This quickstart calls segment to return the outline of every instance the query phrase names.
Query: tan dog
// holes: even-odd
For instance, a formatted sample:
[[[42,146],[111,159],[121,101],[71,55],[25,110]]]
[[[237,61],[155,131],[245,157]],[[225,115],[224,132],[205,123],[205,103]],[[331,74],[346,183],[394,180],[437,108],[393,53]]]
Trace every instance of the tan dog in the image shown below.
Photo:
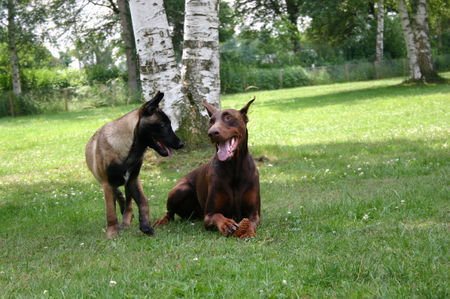
[[[148,147],[152,148],[162,156],[171,156],[171,148],[178,149],[185,145],[173,132],[169,118],[157,107],[165,94],[159,92],[154,98],[144,104],[139,108],[105,125],[94,134],[87,144],[85,153],[87,165],[95,177],[102,185],[104,193],[106,209],[107,227],[106,237],[111,238],[117,236],[119,228],[115,206],[118,200],[123,217],[120,229],[128,227],[132,218],[132,198],[134,199],[139,209],[140,230],[144,233],[150,235],[154,233],[149,221],[148,201],[144,193],[138,176],[143,162],[143,155]],[[125,185],[125,199],[118,187]]]

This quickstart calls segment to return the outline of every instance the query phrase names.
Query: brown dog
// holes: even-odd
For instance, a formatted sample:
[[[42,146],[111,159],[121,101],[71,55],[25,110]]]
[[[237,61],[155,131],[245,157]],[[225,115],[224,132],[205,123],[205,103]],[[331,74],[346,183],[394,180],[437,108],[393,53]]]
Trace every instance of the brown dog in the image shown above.
[[[217,227],[220,233],[228,236],[233,234],[240,225],[236,223],[247,217],[250,221],[246,221],[246,229],[237,236],[243,238],[256,236],[256,228],[260,220],[260,197],[259,174],[254,162],[248,150],[247,112],[254,99],[240,110],[228,109],[220,111],[205,102],[204,104],[210,117],[210,127],[207,134],[216,147],[216,154],[210,162],[198,168],[181,179],[169,193],[167,205],[167,214],[154,225],[163,225],[174,219],[175,213],[183,218],[203,218],[205,227]]]
[[[106,237],[110,238],[115,237],[119,229],[115,206],[118,200],[123,218],[120,229],[128,227],[132,218],[132,198],[134,199],[139,209],[140,230],[146,234],[153,234],[153,230],[149,222],[148,200],[145,196],[138,176],[143,162],[143,155],[148,147],[152,148],[162,156],[168,156],[172,154],[170,148],[178,149],[183,146],[183,142],[176,136],[171,127],[170,120],[163,111],[158,108],[158,104],[162,99],[164,94],[159,92],[154,98],[144,104],[139,108],[105,125],[94,134],[87,144],[85,154],[88,167],[98,181],[102,184],[105,198],[107,225]],[[125,200],[119,188],[125,184]]]

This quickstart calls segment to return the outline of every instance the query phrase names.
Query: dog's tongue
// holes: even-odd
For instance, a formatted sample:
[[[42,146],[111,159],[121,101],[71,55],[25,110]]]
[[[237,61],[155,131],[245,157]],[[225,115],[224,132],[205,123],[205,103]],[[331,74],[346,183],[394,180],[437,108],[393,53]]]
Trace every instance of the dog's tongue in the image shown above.
[[[222,143],[218,143],[218,147],[217,156],[220,161],[224,161],[228,159],[232,154],[231,145],[231,139],[229,139]]]

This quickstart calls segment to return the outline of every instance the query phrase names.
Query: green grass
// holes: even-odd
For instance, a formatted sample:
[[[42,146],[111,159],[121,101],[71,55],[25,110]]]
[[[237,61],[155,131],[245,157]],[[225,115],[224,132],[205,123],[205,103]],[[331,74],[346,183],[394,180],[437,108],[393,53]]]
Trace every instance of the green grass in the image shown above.
[[[147,237],[139,231],[136,216],[130,228],[113,241],[104,238],[105,216],[101,189],[84,164],[84,146],[90,136],[104,123],[120,116],[134,107],[130,106],[26,117],[0,119],[0,288],[2,297],[220,297],[231,298],[290,297],[422,297],[449,298],[449,173],[450,85],[400,86],[400,78],[376,81],[328,85],[223,96],[223,107],[241,108],[254,94],[258,99],[251,108],[249,125],[250,149],[256,158],[263,155],[270,159],[258,163],[261,176],[262,219],[257,238],[245,241],[222,237],[218,233],[204,230],[201,222],[177,221],[157,230],[155,236]],[[141,176],[150,203],[152,220],[164,215],[166,196],[175,181],[211,156],[212,149],[177,154],[173,159],[162,159],[148,152]]]

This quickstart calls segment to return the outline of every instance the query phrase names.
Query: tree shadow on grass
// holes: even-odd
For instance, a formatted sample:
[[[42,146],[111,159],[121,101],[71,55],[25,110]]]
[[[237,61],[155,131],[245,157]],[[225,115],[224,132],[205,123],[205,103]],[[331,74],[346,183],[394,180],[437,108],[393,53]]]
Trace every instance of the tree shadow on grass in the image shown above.
[[[274,109],[282,111],[288,111],[298,109],[302,109],[314,107],[321,107],[330,105],[345,104],[353,104],[358,102],[377,98],[381,99],[384,98],[416,96],[419,95],[426,96],[439,93],[446,93],[450,92],[450,85],[435,85],[431,86],[423,85],[414,85],[410,86],[404,85],[397,85],[395,86],[391,86],[367,88],[355,90],[341,91],[324,95],[304,96],[306,97],[297,96],[300,92],[293,93],[294,96],[289,98],[266,101],[257,104],[260,106],[269,106]],[[316,87],[320,90],[320,85]]]
[[[433,175],[437,177],[442,176],[449,163],[448,149],[439,146],[440,140],[429,141],[421,140],[394,139],[380,142],[350,142],[301,145],[258,145],[250,148],[255,157],[265,155],[269,159],[257,163],[260,173],[262,192],[273,196],[269,200],[273,208],[277,208],[276,202],[283,199],[290,192],[295,192],[290,196],[297,196],[297,190],[289,190],[293,185],[296,189],[299,183],[306,183],[312,186],[316,186],[320,194],[320,187],[338,181],[348,185],[355,181],[393,179]],[[1,186],[1,193],[7,194],[0,205],[0,238],[6,238],[18,232],[32,238],[36,235],[56,236],[61,234],[78,236],[89,235],[103,236],[102,230],[105,224],[103,196],[100,186],[84,178],[75,177],[62,182],[46,182],[20,181]],[[150,186],[158,191],[152,199],[148,182],[144,181],[144,186],[151,210],[152,220],[164,213],[166,195],[170,188],[165,179]],[[191,159],[192,153],[176,155],[172,160],[181,162]],[[174,171],[165,167],[160,167],[161,177],[172,176]],[[180,178],[193,169],[183,170],[184,173],[179,173]],[[137,217],[131,225],[137,231]],[[204,152],[205,159],[210,157],[210,152]],[[138,211],[134,205],[135,216]],[[281,175],[283,180],[277,180]],[[306,180],[301,180],[304,175]],[[274,178],[274,183],[269,182]]]

